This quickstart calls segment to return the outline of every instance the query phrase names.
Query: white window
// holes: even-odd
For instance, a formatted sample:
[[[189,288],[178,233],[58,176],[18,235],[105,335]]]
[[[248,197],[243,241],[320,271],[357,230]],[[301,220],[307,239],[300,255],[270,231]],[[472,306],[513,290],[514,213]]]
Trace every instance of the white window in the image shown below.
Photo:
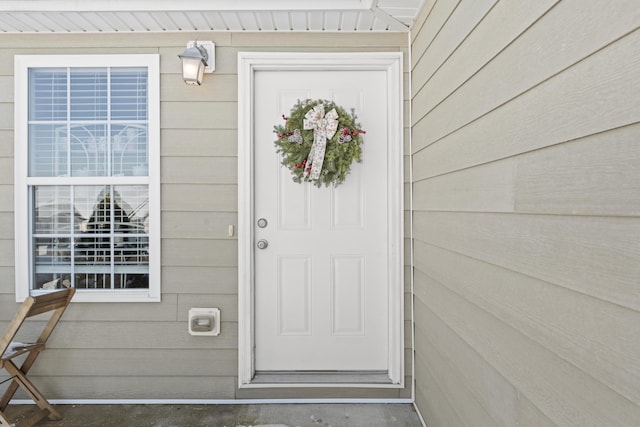
[[[69,286],[77,289],[75,301],[160,301],[159,104],[159,55],[17,55],[15,59],[15,215],[16,237],[16,299],[21,302],[29,295]]]

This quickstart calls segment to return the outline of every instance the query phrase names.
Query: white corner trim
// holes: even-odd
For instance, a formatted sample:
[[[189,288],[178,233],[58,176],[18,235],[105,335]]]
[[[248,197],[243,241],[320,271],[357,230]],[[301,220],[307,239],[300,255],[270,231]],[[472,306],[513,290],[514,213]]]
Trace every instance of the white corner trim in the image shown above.
[[[253,120],[254,72],[260,70],[380,70],[387,72],[388,114],[389,121],[388,140],[393,142],[388,145],[388,177],[389,181],[388,210],[390,237],[389,278],[389,376],[395,387],[404,387],[404,232],[403,119],[403,61],[401,52],[329,53],[315,53],[239,52],[238,57],[238,251],[239,296],[238,327],[239,356],[238,379],[240,388],[255,387],[251,382],[254,372],[253,289],[253,184],[254,180],[252,124]],[[265,387],[274,385],[260,384]]]

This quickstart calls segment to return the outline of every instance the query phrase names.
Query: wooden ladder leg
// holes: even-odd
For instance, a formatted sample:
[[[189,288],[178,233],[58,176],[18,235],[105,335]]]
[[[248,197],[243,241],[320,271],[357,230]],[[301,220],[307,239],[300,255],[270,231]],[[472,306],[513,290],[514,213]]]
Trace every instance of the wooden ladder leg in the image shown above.
[[[13,397],[18,388],[18,384],[14,379],[9,386],[7,388],[5,392],[0,400],[0,412],[5,410],[7,407],[10,401]]]
[[[58,420],[62,418],[62,416],[56,408],[51,405],[40,391],[35,386],[13,362],[7,360],[6,365],[6,369],[11,375],[15,376],[14,380],[32,399],[40,409],[48,411],[48,417],[52,420]]]
[[[4,411],[13,397],[17,390],[19,385],[14,379],[8,387],[0,400],[0,411]],[[40,353],[39,349],[29,352],[27,357],[24,361],[20,368],[19,372],[24,375],[27,375]],[[12,361],[11,363],[15,369],[17,369],[15,365]],[[9,363],[9,360],[4,363]]]

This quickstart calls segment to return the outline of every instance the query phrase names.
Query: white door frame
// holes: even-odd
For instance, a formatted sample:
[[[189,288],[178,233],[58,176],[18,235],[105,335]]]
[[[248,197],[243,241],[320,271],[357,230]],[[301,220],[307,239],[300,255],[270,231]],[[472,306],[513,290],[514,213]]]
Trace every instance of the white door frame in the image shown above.
[[[387,76],[388,158],[388,208],[389,252],[388,256],[389,352],[389,377],[392,384],[326,384],[325,386],[347,386],[404,387],[404,281],[403,220],[404,216],[403,151],[402,52],[371,52],[363,53],[239,52],[238,57],[238,272],[238,298],[239,388],[305,386],[309,384],[251,384],[254,373],[254,305],[253,294],[254,272],[254,244],[253,189],[254,175],[253,150],[254,72],[262,70],[384,70]]]

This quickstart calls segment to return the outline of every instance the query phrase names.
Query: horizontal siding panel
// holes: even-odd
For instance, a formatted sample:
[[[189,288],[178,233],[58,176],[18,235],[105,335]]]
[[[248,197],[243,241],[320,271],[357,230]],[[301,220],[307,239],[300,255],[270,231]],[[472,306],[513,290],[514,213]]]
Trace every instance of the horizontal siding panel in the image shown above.
[[[404,311],[404,316],[405,342],[410,344],[410,337],[411,325],[412,315],[409,309]],[[404,307],[410,307],[412,300],[412,294],[409,292],[405,292],[403,295],[404,303]]]
[[[430,46],[457,7],[459,7],[461,0],[437,0],[432,7],[426,19],[422,25],[411,45],[412,56],[412,70]]]
[[[12,298],[15,291],[15,270],[13,266],[8,267],[3,265],[0,269],[0,277],[2,277],[2,280],[0,280],[0,295],[5,294],[9,294]],[[1,327],[0,330],[4,330]]]
[[[196,183],[188,184],[175,184],[167,183],[162,185],[161,192],[162,198],[161,202],[163,211],[176,211],[185,212],[189,211],[206,212],[212,211],[221,212],[237,212],[238,207],[237,192],[238,192],[237,185],[201,184]]]
[[[13,185],[0,185],[0,200],[4,201],[0,205],[0,212],[14,212],[14,189]]]
[[[172,322],[138,322],[133,325],[128,322],[112,321],[114,322],[65,322],[62,327],[56,328],[55,333],[47,344],[47,349],[146,349],[150,351],[165,349],[205,349],[210,350],[227,349],[231,350],[237,349],[238,331],[236,322],[222,322],[220,336],[204,338],[188,334],[188,321]]]
[[[117,321],[122,322],[161,321],[177,321],[176,309],[177,301],[177,295],[162,295],[162,302],[146,303],[79,303],[73,302],[65,312],[58,329],[68,322]],[[15,294],[0,294],[0,321],[10,321],[21,305],[15,302]]]
[[[414,171],[414,179],[420,179],[522,153],[637,122],[637,100],[640,96],[640,85],[635,84],[640,68],[640,31],[637,31],[558,75],[496,110],[415,154],[415,161],[423,164],[423,170]],[[415,151],[417,135],[424,135],[420,140],[424,142],[426,137],[438,132],[434,126],[422,127],[422,122],[413,129]],[[459,106],[447,114],[458,117]]]
[[[14,253],[15,243],[13,239],[0,239],[0,267],[13,267],[15,259]]]
[[[411,128],[406,126],[403,129],[403,139],[404,137],[403,144],[403,149],[405,154],[407,155],[411,152],[410,147],[411,149]]]
[[[48,399],[204,399],[233,399],[237,380],[235,376],[191,376],[186,378],[173,376],[171,370],[150,377],[137,375],[89,377],[65,376],[37,377],[33,375],[28,375]],[[157,411],[158,419],[164,419],[159,415],[166,407],[160,407]],[[172,406],[166,406],[167,410],[176,411]],[[215,360],[210,360],[208,364],[214,364]]]
[[[452,94],[426,117],[414,116],[417,131],[429,137],[420,142],[416,148],[428,145],[503,104],[598,50],[637,27],[640,20],[640,11],[633,2],[627,2],[618,7],[610,7],[607,0],[595,0],[575,6],[579,0],[561,2],[471,79],[459,90]],[[614,69],[625,68],[625,64],[637,64],[630,67],[638,72],[637,56],[631,52],[638,52],[638,41],[634,36],[626,41],[628,50],[617,53],[621,57],[616,57],[616,49],[604,55],[595,55],[605,64],[599,64],[595,57],[594,62],[575,67],[580,71],[592,67],[601,74],[595,80],[604,79],[603,84],[608,85],[613,70],[611,65],[621,61]],[[580,84],[573,83],[564,88],[571,91],[580,90]],[[550,112],[564,118],[565,114],[557,114],[558,110],[552,108]],[[591,77],[586,73],[583,79],[588,83]]]
[[[424,86],[414,86],[413,111],[415,120],[423,116],[464,83],[515,39],[525,31],[551,7],[560,0],[539,0],[534,2],[527,2],[499,1],[461,44],[451,54],[440,67]]]
[[[14,78],[11,76],[0,76],[0,103],[9,103],[14,101]]]
[[[162,238],[206,239],[228,239],[235,238],[235,236],[229,236],[229,226],[237,227],[237,214],[229,212],[217,213],[219,212],[164,212],[162,215]]]
[[[186,319],[176,322],[138,321],[133,326],[131,322],[118,320],[93,322],[92,321],[78,322],[67,321],[65,317],[63,322],[59,324],[51,338],[47,343],[47,348],[60,350],[69,349],[146,349],[150,350],[175,349],[200,349],[204,350],[229,349],[237,349],[237,341],[238,335],[237,322],[223,322],[221,326],[221,334],[216,337],[203,338],[196,336],[191,336],[188,332],[188,323]],[[44,322],[28,322],[21,328],[20,335],[24,337],[25,342],[35,341],[44,326]]]
[[[162,74],[160,82],[161,84],[161,99],[165,102],[191,102],[214,101],[219,102],[223,101],[232,102],[237,102],[238,86],[237,76],[230,74],[206,74],[202,85],[188,85],[183,81],[181,72],[174,74]]]
[[[421,32],[434,6],[438,2],[434,1],[426,2],[422,5],[415,18],[411,26],[410,41],[410,45],[420,40],[419,36],[423,35]]]
[[[238,261],[237,240],[200,240],[178,239],[164,239],[162,250],[162,266],[202,266],[225,267],[237,266]]]
[[[194,307],[205,308],[211,307],[216,308],[220,308],[221,314],[221,318],[223,322],[236,322],[238,319],[238,299],[237,295],[187,294],[178,294],[177,312],[178,320],[185,322],[185,328],[188,317],[188,313],[189,309]]]
[[[238,289],[238,272],[236,267],[210,267],[206,266],[188,267],[166,266],[162,270],[162,292],[169,293],[204,294],[236,294]]]
[[[404,274],[404,292],[407,293],[412,293],[412,280],[411,278],[413,267],[405,260],[409,257],[405,257]]]
[[[6,212],[0,211],[0,239],[5,239],[10,240],[14,238],[14,216],[13,212]]]
[[[13,183],[14,175],[14,162],[13,158],[9,157],[0,157],[0,182],[7,184]]]
[[[410,350],[410,346],[413,341],[412,333],[413,333],[412,321],[413,320],[409,319],[404,321],[404,336],[405,350]],[[405,365],[405,372],[408,372],[409,367],[411,364],[407,365]],[[409,315],[405,315],[405,317],[410,317],[410,313]],[[406,304],[405,307],[407,307]]]
[[[175,184],[177,183],[198,184],[235,184],[237,181],[237,159],[229,157],[168,157],[163,159],[162,166],[162,178],[163,182]]]
[[[14,134],[13,129],[5,129],[0,131],[0,157],[13,157],[14,153]]]
[[[236,75],[238,71],[237,64],[238,52],[242,51],[238,47],[232,46],[222,46],[216,45],[215,59],[215,69],[214,74],[220,75],[223,74],[232,74]],[[176,69],[172,72],[181,74],[181,64],[178,62]]]
[[[483,397],[476,394],[470,388],[469,380],[459,370],[459,357],[452,359],[442,353],[442,342],[434,343],[424,334],[425,330],[435,326],[430,322],[428,327],[421,330],[417,328],[416,333],[419,338],[416,339],[416,352],[422,356],[440,390],[455,409],[463,424],[459,425],[478,427],[515,426],[515,407],[512,405],[507,414],[502,414],[511,418],[507,424],[492,418],[480,401]],[[426,316],[419,316],[426,314],[428,310],[423,307],[418,307],[416,319],[419,322],[426,321]],[[489,397],[497,393],[487,387],[484,397]],[[488,383],[489,378],[483,380]],[[484,371],[480,370],[478,374]]]
[[[412,215],[410,211],[405,210],[404,213],[404,224],[410,224],[411,219]],[[412,236],[410,227],[406,226],[404,229],[404,233],[403,234],[405,239],[411,239]]]
[[[512,212],[514,208],[516,172],[514,159],[506,159],[476,167],[415,182],[413,186],[413,208],[418,211],[424,210],[502,212]],[[418,165],[413,165],[414,169],[421,167]]]
[[[453,404],[448,400],[446,395],[440,387],[433,374],[433,367],[428,367],[425,361],[421,359],[416,359],[416,403],[422,412],[428,423],[428,427],[462,427],[464,425]]]
[[[411,339],[405,340],[404,359],[405,386],[405,392],[409,392],[409,398],[410,394],[412,382],[411,377],[411,373],[413,369],[413,357],[414,353]],[[405,326],[405,335],[407,335],[411,338],[413,328],[411,321],[408,321],[404,324],[409,326],[407,327]],[[407,329],[409,331],[407,334]]]
[[[15,302],[15,294],[13,289],[9,292],[0,294],[0,322],[6,322],[5,325],[0,324],[0,328],[4,333],[4,329],[13,318],[19,309],[21,304]],[[9,267],[2,267],[2,270],[7,270]]]
[[[404,210],[411,210],[412,190],[412,183],[410,182],[405,182],[404,185]]]
[[[14,76],[14,68],[13,55],[57,55],[80,54],[87,55],[91,54],[118,55],[126,54],[130,55],[151,54],[159,53],[157,47],[153,48],[118,46],[105,47],[97,48],[89,43],[85,43],[84,46],[72,47],[63,47],[68,44],[60,40],[60,45],[56,47],[55,42],[49,43],[49,40],[42,37],[52,37],[52,35],[40,35],[40,40],[33,45],[26,47],[17,47],[25,44],[23,43],[17,43],[8,48],[2,48],[1,46],[6,46],[6,38],[11,37],[3,33],[0,42],[0,56],[13,59],[10,61],[0,61],[0,75]],[[85,34],[86,40],[96,40],[95,34],[88,38]],[[18,36],[28,39],[30,35],[22,34]],[[41,47],[44,42],[47,47]]]
[[[425,84],[455,49],[469,34],[475,27],[483,19],[485,14],[495,5],[497,0],[477,0],[472,2],[460,2],[449,18],[446,25],[441,29],[426,51],[422,55],[413,68],[412,79],[412,86],[415,92]]]
[[[205,83],[194,90],[201,89],[208,84],[209,78],[213,76],[219,76],[223,74],[237,74],[237,56],[240,51],[246,52],[248,47],[229,46],[220,46],[216,45],[216,50],[215,54],[216,58],[215,70],[213,74],[205,76]],[[343,44],[342,41],[337,44],[312,46],[304,46],[285,44],[275,44],[268,46],[258,46],[250,47],[251,52],[272,52],[276,50],[280,52],[340,52],[349,53],[354,52],[354,47]],[[161,61],[161,74],[181,74],[181,65],[176,56],[184,51],[184,47],[161,47],[160,52],[163,57],[176,58],[175,60],[165,61]],[[392,47],[380,47],[375,45],[375,43],[365,44],[357,47],[357,52],[364,52],[397,51],[404,53],[404,57],[405,69],[408,69],[408,58],[406,46],[406,34],[404,34],[402,43]],[[259,37],[266,38],[270,38],[272,34],[261,33]],[[323,35],[315,33],[321,37]],[[341,36],[345,36],[344,32]]]
[[[162,128],[169,129],[237,129],[237,102],[201,102],[197,103],[189,102],[162,102],[161,106]]]
[[[558,425],[553,422],[547,417],[529,400],[524,395],[520,394],[518,396],[518,420],[517,427],[557,427]]]
[[[640,151],[638,147],[638,134],[640,134],[640,124],[625,127],[517,157],[516,211],[542,213],[586,215],[640,216]]]
[[[636,310],[640,309],[640,295],[637,291],[640,278],[640,218],[630,218],[623,220],[616,218],[546,216],[532,215],[483,214],[424,212],[415,212],[414,217],[414,234],[416,239],[512,270],[521,272],[555,284]]]
[[[207,351],[193,350],[108,349],[74,349],[70,350],[48,349],[41,355],[31,371],[34,376],[48,375],[55,376],[81,376],[90,377],[135,375],[144,377],[149,376],[163,376],[169,373],[175,377],[226,376],[234,376],[237,372],[237,350],[211,350]]]
[[[0,130],[12,130],[14,123],[14,107],[13,103],[5,102],[0,102]]]
[[[212,156],[237,157],[238,145],[238,141],[237,130],[199,129],[163,129],[161,132],[161,156],[166,157]]]
[[[417,300],[416,305],[416,351],[424,358],[434,360],[429,364],[440,372],[444,373],[443,381],[447,381],[449,373],[457,377],[458,387],[468,389],[473,395],[458,401],[453,404],[456,408],[465,406],[465,399],[477,400],[492,419],[491,424],[509,427],[517,425],[517,418],[518,394],[514,387],[497,371],[477,354],[473,349],[451,330],[425,306]]]
[[[640,404],[640,350],[640,312],[631,310],[574,292],[507,270],[431,246],[417,242],[415,246],[417,268],[452,291],[501,320],[583,370],[629,399]]]
[[[472,347],[547,416],[558,425],[590,427],[633,425],[640,417],[640,407],[616,393],[611,389],[578,369],[558,356],[522,335],[506,324],[454,294],[432,279],[418,271],[416,275],[416,297],[457,334]]]
[[[162,294],[162,302],[146,303],[128,303],[124,304],[110,303],[72,303],[65,313],[62,322],[79,322],[94,321],[107,322],[111,321],[128,322],[140,322],[147,321],[151,322],[160,321],[177,321],[177,316],[175,308],[177,303],[177,296],[170,294]],[[63,327],[59,324],[58,328]]]

